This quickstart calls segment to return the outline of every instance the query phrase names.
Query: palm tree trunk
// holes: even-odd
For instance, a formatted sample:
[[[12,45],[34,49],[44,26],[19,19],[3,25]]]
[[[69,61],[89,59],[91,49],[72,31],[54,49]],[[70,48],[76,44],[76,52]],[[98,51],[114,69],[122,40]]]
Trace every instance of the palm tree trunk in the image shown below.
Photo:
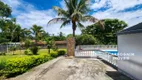
[[[48,48],[48,54],[50,54],[50,48]]]
[[[72,22],[72,26],[73,32],[73,37],[75,37],[75,36],[76,24],[73,20]]]
[[[73,37],[75,37],[75,30],[73,28]]]

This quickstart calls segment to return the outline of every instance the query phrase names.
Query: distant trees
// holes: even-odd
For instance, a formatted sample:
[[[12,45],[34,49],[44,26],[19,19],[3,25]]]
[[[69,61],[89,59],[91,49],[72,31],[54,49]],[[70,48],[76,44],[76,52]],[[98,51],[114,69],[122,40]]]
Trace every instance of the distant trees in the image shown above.
[[[98,41],[94,36],[86,34],[81,34],[83,35],[76,35],[76,45],[95,45],[100,43]]]
[[[42,36],[43,36],[42,33],[46,32],[42,29],[43,27],[35,25],[33,25],[33,27],[31,29],[33,36],[34,34],[35,43],[37,44],[38,41],[41,40]]]
[[[126,23],[123,21],[116,19],[104,19],[104,23],[105,29],[98,28],[101,26],[98,24],[96,24],[86,27],[87,28],[82,30],[82,34],[87,34],[92,35],[98,40],[100,40],[98,41],[102,44],[108,45],[106,44],[117,44],[117,32],[121,30],[126,27],[127,27],[127,23]]]
[[[60,32],[60,33],[57,34],[59,35],[52,35],[49,37],[56,41],[62,41],[66,40],[66,37],[64,33]]]

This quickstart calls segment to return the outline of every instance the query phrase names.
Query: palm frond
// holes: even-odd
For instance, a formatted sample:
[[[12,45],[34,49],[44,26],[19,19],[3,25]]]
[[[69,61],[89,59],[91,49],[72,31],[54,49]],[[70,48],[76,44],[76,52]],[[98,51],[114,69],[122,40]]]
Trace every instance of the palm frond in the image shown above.
[[[55,18],[51,20],[47,23],[50,24],[55,23],[60,21],[63,22],[67,20],[67,18]]]
[[[79,0],[71,0],[71,5],[73,9],[76,9],[78,1]]]
[[[77,24],[78,22],[78,28],[81,30],[85,28],[85,27],[82,23],[78,21]]]
[[[60,28],[61,28],[69,24],[70,24],[70,20],[67,20],[63,22]]]
[[[77,10],[83,13],[85,13],[89,11],[88,4],[87,5],[88,0],[80,0],[79,4],[77,6]]]
[[[70,8],[69,2],[66,0],[64,0],[65,3],[67,8]]]
[[[60,8],[61,7],[54,6],[53,9],[57,11],[58,15],[61,15],[62,17],[62,15],[66,17],[68,17],[68,12]]]
[[[100,20],[92,16],[86,15],[88,16],[84,16],[82,20],[85,21],[90,21],[91,22],[100,24],[102,29],[106,28],[104,26],[104,22],[103,24],[104,20]]]
[[[84,15],[80,12],[78,11],[76,11],[70,16],[72,17],[76,16],[81,17]]]
[[[83,19],[85,21],[90,21],[94,23],[98,22],[99,20],[96,18],[92,16],[86,15],[88,16],[84,16]]]

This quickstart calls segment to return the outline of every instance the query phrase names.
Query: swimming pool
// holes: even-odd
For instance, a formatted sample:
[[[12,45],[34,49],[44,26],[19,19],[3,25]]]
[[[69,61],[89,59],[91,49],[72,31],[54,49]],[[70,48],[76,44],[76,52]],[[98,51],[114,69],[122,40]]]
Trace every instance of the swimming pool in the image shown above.
[[[116,50],[104,50],[104,51],[109,53],[113,55],[118,55],[118,51]]]

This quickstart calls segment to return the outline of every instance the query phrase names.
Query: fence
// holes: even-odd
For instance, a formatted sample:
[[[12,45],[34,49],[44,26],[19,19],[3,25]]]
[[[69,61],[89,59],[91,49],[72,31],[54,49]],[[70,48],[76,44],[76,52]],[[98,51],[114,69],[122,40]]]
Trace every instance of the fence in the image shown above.
[[[98,57],[112,64],[113,65],[117,66],[117,62],[118,58],[116,55],[113,55],[107,52],[103,51],[104,50],[117,50],[117,45],[79,45],[81,46],[77,46],[75,52],[75,57],[87,57],[91,58]]]
[[[92,49],[105,50],[109,49],[113,50],[117,50],[117,45],[79,45],[79,47],[78,45],[76,49],[79,49],[80,48],[84,50]]]
[[[0,45],[0,53],[7,52],[8,50],[8,46],[6,45]]]

